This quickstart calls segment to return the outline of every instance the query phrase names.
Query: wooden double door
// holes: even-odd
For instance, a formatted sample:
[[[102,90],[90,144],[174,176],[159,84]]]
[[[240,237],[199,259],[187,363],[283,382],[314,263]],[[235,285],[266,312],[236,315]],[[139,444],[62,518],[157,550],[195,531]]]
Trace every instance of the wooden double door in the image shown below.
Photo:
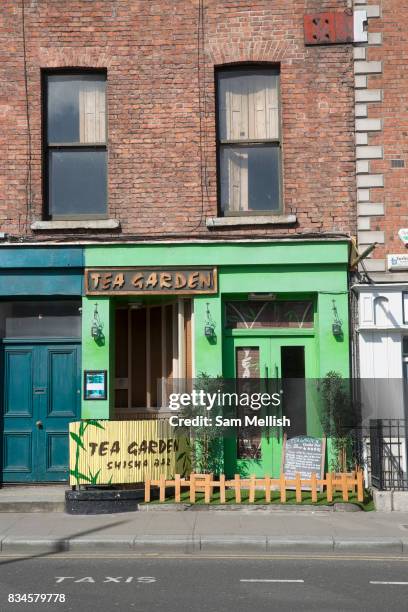
[[[2,400],[2,482],[51,482],[66,481],[68,477],[69,459],[68,427],[70,422],[80,417],[81,382],[80,365],[80,343],[67,342],[46,342],[30,343],[21,342],[17,343],[5,343],[2,352],[3,387]]]

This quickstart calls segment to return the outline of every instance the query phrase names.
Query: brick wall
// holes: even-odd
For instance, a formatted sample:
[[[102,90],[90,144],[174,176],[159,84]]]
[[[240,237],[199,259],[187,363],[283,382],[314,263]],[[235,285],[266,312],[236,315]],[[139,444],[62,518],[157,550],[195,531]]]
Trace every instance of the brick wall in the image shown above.
[[[355,232],[354,87],[351,45],[305,48],[303,41],[303,13],[321,10],[345,10],[346,0],[319,1],[315,0],[204,0],[203,52],[198,59],[197,46],[199,0],[157,1],[123,0],[24,0],[28,102],[31,137],[31,177],[29,166],[21,3],[14,0],[1,0],[0,15],[0,230],[16,237],[53,238],[50,233],[31,232],[31,222],[42,218],[41,146],[41,97],[40,76],[42,68],[75,67],[107,68],[108,80],[109,216],[121,220],[121,235],[154,236],[177,233],[203,237],[249,235],[275,236],[327,232]],[[217,215],[214,95],[214,66],[230,62],[280,62],[283,135],[284,213],[297,215],[296,225],[208,230],[205,225],[205,217]],[[390,172],[396,184],[391,200],[395,215],[400,214],[398,195],[404,184],[400,170]],[[393,73],[396,80],[402,67],[399,63]]]
[[[374,100],[366,105],[366,116],[371,120],[377,121],[377,126],[371,125],[374,129],[367,134],[367,143],[375,157],[369,160],[365,170],[371,175],[380,176],[383,187],[370,187],[359,206],[364,212],[365,222],[363,242],[367,244],[376,240],[381,242],[366,265],[369,271],[382,272],[386,271],[386,255],[392,253],[406,253],[406,248],[398,236],[398,229],[408,227],[408,208],[407,204],[408,182],[408,117],[407,113],[408,83],[406,76],[406,67],[408,63],[408,45],[406,37],[408,26],[408,0],[370,0],[366,3],[369,10],[369,44],[365,51],[365,59],[369,62],[378,64],[375,73],[367,75],[366,86],[369,99]],[[355,0],[355,9],[364,9],[363,0]],[[393,167],[392,160],[400,160],[401,167]],[[361,228],[362,217],[360,213],[359,223]]]

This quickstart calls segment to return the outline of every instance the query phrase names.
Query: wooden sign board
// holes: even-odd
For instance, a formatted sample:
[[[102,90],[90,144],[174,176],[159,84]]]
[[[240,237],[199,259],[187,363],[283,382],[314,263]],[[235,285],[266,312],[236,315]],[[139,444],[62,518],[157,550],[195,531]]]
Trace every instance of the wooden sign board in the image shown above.
[[[211,294],[217,292],[217,268],[164,268],[150,267],[146,268],[136,267],[124,267],[122,268],[90,268],[85,270],[85,287],[86,295],[150,295],[154,294],[177,295]]]
[[[168,480],[177,473],[187,475],[190,471],[190,463],[189,442],[186,437],[175,435],[167,420],[151,420],[131,421],[85,420],[71,423],[69,427],[70,485],[75,486],[82,484],[127,484],[143,482],[147,479],[158,479],[163,473]]]
[[[282,471],[285,475],[286,479],[295,479],[296,473],[300,473],[302,479],[310,479],[312,472],[316,474],[317,478],[324,478],[324,473],[326,442],[326,438],[316,438],[308,436],[299,436],[287,439],[286,433],[283,440],[282,461]],[[308,490],[309,487],[302,487]]]

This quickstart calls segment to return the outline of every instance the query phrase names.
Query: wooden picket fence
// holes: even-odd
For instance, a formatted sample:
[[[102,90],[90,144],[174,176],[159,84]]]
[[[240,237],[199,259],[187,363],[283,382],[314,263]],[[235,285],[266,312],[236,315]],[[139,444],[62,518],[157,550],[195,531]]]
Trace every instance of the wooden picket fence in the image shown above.
[[[270,503],[272,490],[280,490],[280,502],[285,503],[287,499],[287,490],[295,489],[296,503],[302,503],[302,487],[310,489],[312,502],[317,502],[318,491],[322,490],[326,493],[327,501],[333,502],[333,493],[338,491],[342,492],[343,501],[349,501],[349,491],[353,494],[357,493],[358,502],[364,502],[364,483],[362,470],[351,473],[327,473],[325,479],[319,479],[316,474],[312,474],[310,479],[302,479],[300,473],[296,474],[295,479],[287,479],[283,472],[277,480],[266,476],[262,478],[258,478],[254,475],[246,479],[236,474],[233,480],[227,480],[224,474],[220,475],[219,480],[214,480],[213,474],[191,474],[188,480],[176,473],[174,480],[167,480],[163,474],[158,480],[145,480],[145,502],[149,502],[151,498],[151,486],[159,487],[159,502],[165,502],[166,496],[166,488],[174,487],[174,496],[176,504],[181,502],[181,492],[183,488],[189,488],[190,503],[196,503],[196,492],[204,491],[204,503],[210,503],[214,489],[219,489],[220,504],[226,503],[226,488],[232,488],[235,492],[235,500],[237,504],[241,503],[241,489],[249,489],[249,503],[255,503],[255,490],[264,489],[266,503]]]

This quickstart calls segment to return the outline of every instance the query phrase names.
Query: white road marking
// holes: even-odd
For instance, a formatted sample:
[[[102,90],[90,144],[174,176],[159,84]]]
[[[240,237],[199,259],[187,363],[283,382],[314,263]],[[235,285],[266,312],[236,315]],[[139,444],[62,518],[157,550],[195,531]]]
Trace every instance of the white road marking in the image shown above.
[[[300,579],[240,579],[240,582],[261,583],[304,583],[304,580]]]
[[[406,581],[370,581],[370,584],[379,585],[408,585],[408,582]]]
[[[141,576],[137,577],[131,576],[125,577],[127,578],[121,576],[117,577],[106,576],[99,579],[89,576],[78,578],[71,576],[56,576],[55,579],[56,583],[59,584],[66,580],[72,579],[76,583],[94,583],[98,582],[109,583],[129,583],[133,581],[140,583],[152,583],[157,581],[156,577],[148,576]]]

